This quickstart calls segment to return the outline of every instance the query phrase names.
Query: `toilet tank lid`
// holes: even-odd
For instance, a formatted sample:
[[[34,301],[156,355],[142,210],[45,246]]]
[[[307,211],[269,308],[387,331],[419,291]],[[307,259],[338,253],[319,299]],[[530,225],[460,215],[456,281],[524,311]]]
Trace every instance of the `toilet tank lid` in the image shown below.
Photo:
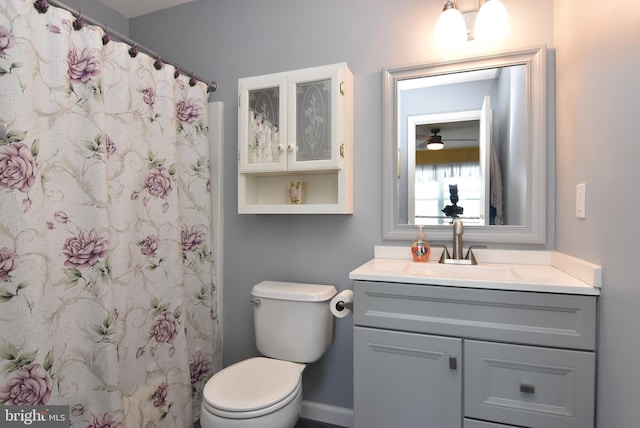
[[[300,283],[273,281],[264,281],[253,287],[252,294],[254,297],[273,298],[273,299],[288,300],[318,302],[329,300],[335,296],[336,292],[336,288],[332,285],[327,285]]]

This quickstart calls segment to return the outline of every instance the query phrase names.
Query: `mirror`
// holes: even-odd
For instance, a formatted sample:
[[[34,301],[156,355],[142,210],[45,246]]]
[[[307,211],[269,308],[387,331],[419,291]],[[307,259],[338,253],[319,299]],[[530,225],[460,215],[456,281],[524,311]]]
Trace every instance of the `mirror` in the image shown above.
[[[451,216],[459,216],[465,224],[465,240],[480,243],[496,242],[513,243],[545,243],[546,236],[546,48],[537,48],[527,50],[458,61],[387,69],[383,70],[383,134],[384,154],[383,177],[383,239],[415,239],[418,224],[425,224],[425,233],[429,240],[451,240]],[[444,147],[440,150],[429,150],[435,143]]]

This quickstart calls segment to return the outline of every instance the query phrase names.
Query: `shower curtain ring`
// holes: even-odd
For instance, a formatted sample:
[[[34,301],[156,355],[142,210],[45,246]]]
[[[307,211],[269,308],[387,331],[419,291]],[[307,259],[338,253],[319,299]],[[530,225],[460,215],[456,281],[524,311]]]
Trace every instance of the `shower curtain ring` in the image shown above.
[[[8,124],[4,122],[0,121],[0,141],[5,140],[5,139],[8,135]]]
[[[84,27],[84,23],[82,19],[82,12],[79,11],[78,17],[74,20],[73,25],[74,30],[78,31]]]
[[[130,57],[135,58],[138,54],[139,52],[137,47],[137,43],[133,43],[135,44],[128,50]]]
[[[105,45],[109,43],[111,39],[110,38],[109,29],[106,25],[103,29],[104,33],[102,37],[102,44]]]
[[[189,81],[189,85],[192,87],[196,85],[197,81],[197,79],[196,79],[194,74],[192,74],[190,79]]]
[[[37,11],[42,14],[46,13],[49,7],[47,0],[38,0],[34,1],[34,6]]]

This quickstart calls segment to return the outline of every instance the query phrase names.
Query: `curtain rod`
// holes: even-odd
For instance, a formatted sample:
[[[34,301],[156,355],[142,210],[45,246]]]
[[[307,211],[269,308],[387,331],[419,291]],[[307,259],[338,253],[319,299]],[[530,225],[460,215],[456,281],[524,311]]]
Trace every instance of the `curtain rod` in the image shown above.
[[[117,39],[133,47],[129,51],[132,56],[137,55],[137,51],[141,51],[156,59],[155,67],[159,69],[164,64],[173,65],[176,69],[175,76],[182,74],[207,84],[207,92],[212,93],[216,91],[218,86],[217,82],[213,81],[208,81],[187,70],[181,69],[178,65],[167,62],[159,55],[148,48],[139,44],[118,32],[110,29],[101,23],[83,15],[80,11],[74,9],[57,0],[36,0],[33,5],[41,14],[46,12],[49,4],[66,10],[76,17],[76,22],[74,22],[74,28],[79,30],[84,22],[97,26],[102,28],[109,41],[112,35]],[[79,19],[80,21],[79,28],[75,28]],[[195,85],[195,82],[190,82],[191,87]]]

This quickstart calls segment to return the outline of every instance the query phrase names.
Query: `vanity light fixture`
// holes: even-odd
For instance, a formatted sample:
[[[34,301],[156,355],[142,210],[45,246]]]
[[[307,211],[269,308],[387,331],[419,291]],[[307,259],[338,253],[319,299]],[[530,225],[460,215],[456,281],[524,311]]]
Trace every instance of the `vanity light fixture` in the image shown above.
[[[477,16],[475,26],[475,39],[481,41],[491,41],[503,38],[509,33],[509,18],[505,5],[499,0],[486,0],[480,9]]]
[[[464,43],[467,39],[467,33],[465,21],[463,15],[458,9],[457,0],[447,0],[443,8],[443,11],[436,24],[435,35],[435,43],[436,47],[441,48],[460,45]]]
[[[458,46],[467,41],[476,40],[485,42],[497,40],[506,36],[509,31],[509,20],[506,8],[500,0],[478,0],[478,9],[462,12],[458,9],[458,0],[447,0],[444,6],[443,11],[436,24],[435,37],[435,45],[439,48]]]

